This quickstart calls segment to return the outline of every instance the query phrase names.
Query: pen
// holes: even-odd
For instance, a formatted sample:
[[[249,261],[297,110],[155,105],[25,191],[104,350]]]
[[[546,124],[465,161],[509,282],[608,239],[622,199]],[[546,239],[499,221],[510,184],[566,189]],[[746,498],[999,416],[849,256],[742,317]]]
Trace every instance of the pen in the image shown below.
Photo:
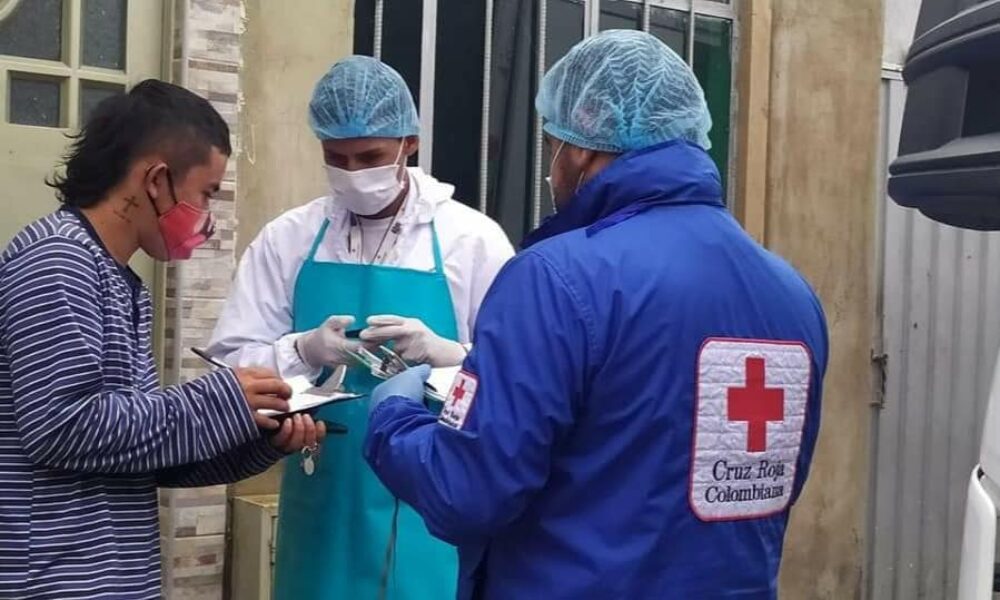
[[[193,353],[206,362],[213,366],[217,368],[227,369],[231,367],[228,365],[212,357],[206,352],[195,347],[191,347],[190,349]]]

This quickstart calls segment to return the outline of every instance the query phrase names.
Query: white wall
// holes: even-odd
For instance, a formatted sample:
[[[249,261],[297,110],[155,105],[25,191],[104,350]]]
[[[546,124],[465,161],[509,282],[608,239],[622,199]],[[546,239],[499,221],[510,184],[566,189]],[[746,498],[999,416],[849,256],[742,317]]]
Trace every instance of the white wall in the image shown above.
[[[919,12],[920,0],[885,0],[884,13],[883,62],[888,65],[902,65],[905,60],[906,54],[911,43]]]

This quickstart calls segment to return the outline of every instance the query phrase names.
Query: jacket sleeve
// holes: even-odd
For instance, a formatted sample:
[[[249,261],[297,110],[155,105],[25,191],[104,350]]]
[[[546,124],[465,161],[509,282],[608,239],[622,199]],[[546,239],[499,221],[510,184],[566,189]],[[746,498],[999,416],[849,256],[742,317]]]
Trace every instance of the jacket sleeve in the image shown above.
[[[453,392],[439,421],[415,401],[392,397],[378,406],[372,414],[364,448],[366,459],[386,486],[421,514],[432,534],[455,545],[489,535],[518,518],[549,476],[552,449],[574,424],[574,408],[585,388],[585,365],[591,352],[588,318],[572,288],[543,257],[529,252],[514,259],[501,273],[485,301],[476,331],[475,344],[456,383],[465,380],[466,397],[457,404]]]
[[[262,473],[287,455],[273,447],[266,438],[262,437],[212,459],[192,464],[164,469],[157,473],[157,483],[163,487],[197,487],[233,483]]]
[[[33,461],[53,468],[100,473],[147,473],[166,467],[205,460],[255,440],[260,435],[234,373],[225,369],[184,384],[146,394],[132,387],[107,388],[103,381],[103,336],[112,334],[104,329],[108,308],[97,287],[98,275],[90,252],[73,242],[51,237],[5,263],[0,283],[0,344],[9,361],[15,423],[23,448]]]
[[[290,333],[293,328],[292,305],[294,277],[289,278],[282,270],[283,259],[272,231],[266,227],[247,249],[241,259],[231,290],[215,328],[207,352],[235,367],[259,366],[271,369],[285,378],[304,375],[314,378],[319,376],[320,370],[313,369],[301,361],[294,347],[294,342],[301,334]]]

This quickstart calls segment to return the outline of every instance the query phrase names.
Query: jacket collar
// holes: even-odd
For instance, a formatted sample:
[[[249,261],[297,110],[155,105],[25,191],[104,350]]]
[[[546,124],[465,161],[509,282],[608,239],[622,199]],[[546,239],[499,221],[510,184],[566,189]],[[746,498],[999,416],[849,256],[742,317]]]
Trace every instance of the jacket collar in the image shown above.
[[[684,141],[674,140],[622,155],[610,165],[581,187],[565,208],[548,218],[524,239],[521,248],[527,248],[544,240],[580,228],[587,228],[587,234],[591,235],[655,206],[689,204],[701,204],[723,206],[721,181],[718,171],[709,155],[702,148]]]

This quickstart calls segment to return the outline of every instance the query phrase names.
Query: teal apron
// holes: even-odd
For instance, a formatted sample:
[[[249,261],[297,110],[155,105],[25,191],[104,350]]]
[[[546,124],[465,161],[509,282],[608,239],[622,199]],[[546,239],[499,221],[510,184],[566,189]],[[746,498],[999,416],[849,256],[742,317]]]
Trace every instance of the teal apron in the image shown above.
[[[443,600],[456,597],[457,550],[430,535],[420,516],[410,507],[396,500],[375,476],[362,457],[362,444],[366,431],[369,403],[367,397],[323,407],[316,417],[348,426],[347,434],[331,434],[324,440],[311,477],[304,474],[298,454],[285,461],[280,501],[274,591],[274,600],[426,600]],[[362,328],[369,315],[390,314],[418,318],[441,337],[457,340],[455,315],[435,230],[433,234],[434,272],[384,266],[314,261],[329,222],[325,220],[296,279],[293,302],[294,330],[303,331],[318,327],[330,315],[351,315]],[[379,381],[362,369],[350,368],[344,386],[351,391],[367,394]]]

